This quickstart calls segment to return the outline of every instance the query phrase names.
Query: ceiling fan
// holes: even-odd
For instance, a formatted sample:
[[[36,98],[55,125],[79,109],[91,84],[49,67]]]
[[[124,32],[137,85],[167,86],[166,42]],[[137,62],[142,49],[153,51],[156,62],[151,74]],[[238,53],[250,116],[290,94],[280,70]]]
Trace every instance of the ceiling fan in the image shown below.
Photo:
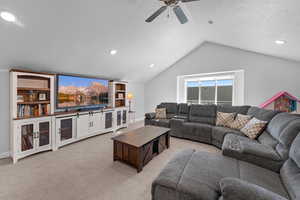
[[[180,2],[184,3],[189,2],[196,1],[200,1],[198,0],[158,0],[164,2],[165,5],[160,8],[153,14],[148,18],[145,21],[149,23],[151,22],[157,17],[164,12],[167,8],[172,9],[173,9],[174,12],[181,24],[184,24],[189,21],[188,20],[187,16],[184,13],[182,9],[179,5]]]

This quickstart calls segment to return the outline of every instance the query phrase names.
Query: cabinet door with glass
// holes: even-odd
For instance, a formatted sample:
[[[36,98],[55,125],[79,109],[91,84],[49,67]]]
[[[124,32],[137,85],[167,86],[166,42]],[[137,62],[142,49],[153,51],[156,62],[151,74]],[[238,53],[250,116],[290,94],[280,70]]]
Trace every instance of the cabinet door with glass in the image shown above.
[[[113,127],[113,113],[112,112],[108,112],[106,113],[105,114],[105,129],[109,129]]]
[[[121,125],[122,117],[122,111],[117,111],[117,126],[120,126]]]
[[[74,117],[66,117],[64,118],[57,118],[56,121],[56,129],[57,136],[56,134],[57,139],[57,143],[59,146],[70,143],[71,142],[75,139],[75,126],[76,126]]]
[[[125,124],[127,123],[127,110],[123,110],[122,117],[122,123]]]
[[[18,148],[18,152],[24,155],[31,154],[35,151],[36,141],[35,139],[37,138],[36,130],[36,126],[34,121],[23,121],[25,122],[20,122],[17,127],[17,137],[19,142]]]
[[[51,119],[46,119],[48,120],[42,120],[37,122],[36,141],[37,139],[37,148],[41,150],[44,149],[50,148],[51,146]]]

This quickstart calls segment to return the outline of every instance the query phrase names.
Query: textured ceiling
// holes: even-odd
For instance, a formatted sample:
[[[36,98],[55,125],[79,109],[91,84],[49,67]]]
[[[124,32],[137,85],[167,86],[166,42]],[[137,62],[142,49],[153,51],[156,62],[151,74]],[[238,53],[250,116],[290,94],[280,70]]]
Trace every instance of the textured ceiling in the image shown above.
[[[10,11],[16,15],[21,24],[15,25],[0,21],[0,69],[16,66],[22,66],[40,70],[95,75],[134,81],[147,81],[168,67],[205,41],[210,41],[257,52],[300,61],[300,16],[299,12],[300,0],[204,0],[185,4],[184,8],[190,17],[190,22],[182,26],[172,14],[168,20],[166,13],[150,24],[145,23],[144,19],[158,9],[160,4],[157,0],[72,0],[0,0],[0,10]],[[287,44],[279,46],[273,42],[278,39],[286,40]],[[118,53],[114,57],[109,54],[110,49],[117,49]],[[209,25],[208,20],[213,20],[215,24]],[[156,65],[152,68],[148,67],[151,63]]]

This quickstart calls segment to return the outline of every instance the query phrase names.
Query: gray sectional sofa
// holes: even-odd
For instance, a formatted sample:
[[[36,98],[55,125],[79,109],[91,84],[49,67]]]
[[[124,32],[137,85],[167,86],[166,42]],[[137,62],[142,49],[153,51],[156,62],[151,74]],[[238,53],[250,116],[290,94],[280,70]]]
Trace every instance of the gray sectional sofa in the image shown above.
[[[287,158],[279,173],[272,171],[250,163],[226,156],[210,153],[197,151],[190,149],[179,153],[169,162],[154,181],[152,185],[152,200],[283,200],[287,199],[298,200],[300,197],[300,134],[294,141]]]
[[[267,199],[295,199],[300,198],[300,136],[295,139],[300,131],[300,116],[257,108],[258,107],[242,106],[188,105],[184,104],[167,103],[162,103],[158,107],[166,107],[168,118],[163,121],[155,119],[155,113],[148,113],[145,117],[145,125],[152,125],[168,127],[171,129],[170,134],[176,137],[207,143],[222,149],[222,155],[213,154],[191,150],[187,150],[180,153],[172,159],[153,183],[152,188],[152,200],[159,200],[177,199],[184,200],[207,200],[214,199],[223,200],[256,199],[260,200]],[[217,126],[215,124],[217,111],[222,112],[246,114],[265,121],[269,122],[263,133],[255,140],[250,139],[238,130]]]

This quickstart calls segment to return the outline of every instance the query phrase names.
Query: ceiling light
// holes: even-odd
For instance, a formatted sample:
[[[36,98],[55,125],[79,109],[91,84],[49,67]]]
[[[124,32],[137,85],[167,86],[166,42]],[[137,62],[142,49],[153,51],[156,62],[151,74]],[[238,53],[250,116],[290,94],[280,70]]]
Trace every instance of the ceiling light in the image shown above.
[[[279,45],[282,45],[286,43],[286,41],[282,40],[276,40],[275,43]]]
[[[110,53],[111,55],[115,55],[117,52],[117,50],[111,50]]]
[[[6,21],[9,22],[15,22],[16,20],[15,14],[14,16],[13,14],[9,12],[4,11],[0,13],[1,18]]]
[[[153,68],[154,66],[154,64],[152,64],[148,67]]]

